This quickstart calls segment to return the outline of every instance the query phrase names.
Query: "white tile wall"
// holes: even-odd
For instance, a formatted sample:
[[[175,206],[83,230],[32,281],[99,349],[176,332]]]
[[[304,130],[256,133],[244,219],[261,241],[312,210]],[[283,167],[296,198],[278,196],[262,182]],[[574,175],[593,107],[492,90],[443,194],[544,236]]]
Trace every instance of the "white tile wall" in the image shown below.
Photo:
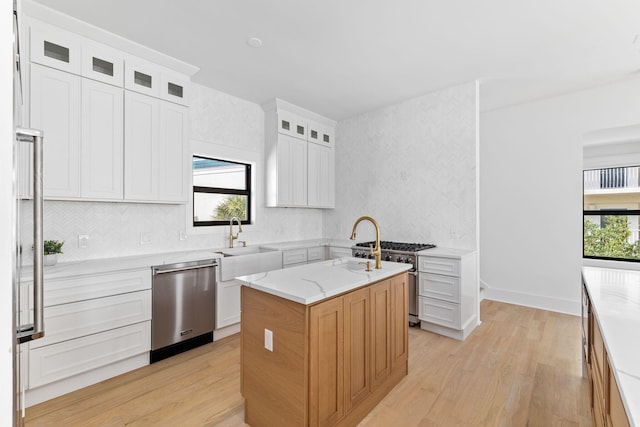
[[[324,212],[324,237],[345,238],[349,236],[353,223],[359,216],[370,215],[379,222],[383,240],[431,242],[444,247],[477,248],[476,150],[477,116],[476,84],[474,82],[432,93],[340,122],[337,127],[336,146],[336,210]],[[359,225],[358,240],[373,239],[373,226]]]

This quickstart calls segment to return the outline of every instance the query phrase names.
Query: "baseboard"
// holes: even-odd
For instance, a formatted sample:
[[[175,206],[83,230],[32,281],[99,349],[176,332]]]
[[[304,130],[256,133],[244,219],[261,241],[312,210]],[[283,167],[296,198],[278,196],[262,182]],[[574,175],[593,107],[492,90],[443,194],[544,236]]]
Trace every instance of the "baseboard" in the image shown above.
[[[581,316],[581,304],[580,300],[572,300],[549,297],[505,290],[493,288],[485,288],[482,292],[482,299],[492,300],[551,311],[567,314]]]
[[[240,332],[241,329],[240,324],[241,323],[237,323],[223,328],[214,330],[214,341],[216,341],[227,337]]]

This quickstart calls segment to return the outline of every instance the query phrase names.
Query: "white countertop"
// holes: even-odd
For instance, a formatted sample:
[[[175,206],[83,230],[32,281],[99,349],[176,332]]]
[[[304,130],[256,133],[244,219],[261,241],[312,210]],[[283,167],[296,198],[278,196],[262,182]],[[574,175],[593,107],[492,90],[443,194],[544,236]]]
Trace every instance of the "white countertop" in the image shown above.
[[[583,267],[583,275],[592,304],[594,313],[600,327],[612,370],[619,385],[623,401],[632,426],[640,426],[640,271],[593,267]]]
[[[433,248],[427,249],[417,252],[418,256],[428,256],[448,258],[452,258],[461,259],[466,256],[474,253],[476,251],[469,249],[462,249],[448,248],[437,247]]]
[[[178,263],[184,262],[218,258],[223,256],[218,252],[200,250],[198,251],[189,251],[151,254],[136,256],[96,259],[81,261],[60,263],[54,266],[46,266],[44,269],[44,275],[48,279],[88,274],[95,274],[114,271],[130,270],[142,268],[148,268],[158,265]],[[28,274],[29,267],[25,267],[25,273]]]
[[[259,244],[258,246],[268,249],[285,251],[290,250],[314,247],[323,246],[331,246],[347,248],[351,248],[357,242],[345,239],[344,240],[338,239],[314,239],[312,240],[308,240],[284,242],[280,242],[263,244]]]
[[[239,277],[235,278],[246,286],[296,302],[307,305],[357,288],[410,270],[411,265],[382,261],[382,269],[375,269],[375,261],[371,260],[372,271],[367,272],[364,265],[358,264],[366,261],[358,258],[343,258],[310,264],[279,270]]]

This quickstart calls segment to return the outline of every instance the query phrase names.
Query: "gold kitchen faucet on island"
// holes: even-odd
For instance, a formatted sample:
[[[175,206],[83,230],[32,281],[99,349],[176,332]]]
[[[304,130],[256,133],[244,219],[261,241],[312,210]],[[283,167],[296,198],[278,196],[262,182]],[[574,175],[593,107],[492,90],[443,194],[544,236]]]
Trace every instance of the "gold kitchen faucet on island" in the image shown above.
[[[378,224],[376,220],[369,216],[362,216],[358,218],[354,224],[350,238],[351,240],[355,240],[356,234],[356,229],[358,225],[361,221],[366,220],[370,222],[374,225],[376,233],[375,244],[375,248],[370,245],[370,254],[374,256],[376,262],[375,269],[381,269],[381,258],[380,235],[380,229]]]

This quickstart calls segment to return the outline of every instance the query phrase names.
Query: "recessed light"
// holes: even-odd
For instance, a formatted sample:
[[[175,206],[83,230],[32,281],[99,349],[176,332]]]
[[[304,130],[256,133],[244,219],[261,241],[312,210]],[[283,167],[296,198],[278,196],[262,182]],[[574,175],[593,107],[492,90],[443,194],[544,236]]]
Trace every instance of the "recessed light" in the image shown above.
[[[246,42],[248,46],[252,47],[253,48],[257,48],[261,47],[263,43],[261,39],[256,37],[250,37],[252,38],[248,38]]]

